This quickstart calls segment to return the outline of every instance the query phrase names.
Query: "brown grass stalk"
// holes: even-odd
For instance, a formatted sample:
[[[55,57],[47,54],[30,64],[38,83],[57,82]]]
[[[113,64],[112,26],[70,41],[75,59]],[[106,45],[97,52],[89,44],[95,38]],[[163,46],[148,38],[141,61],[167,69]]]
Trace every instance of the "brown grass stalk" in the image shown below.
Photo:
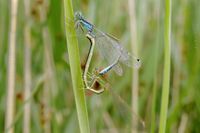
[[[15,81],[16,63],[15,53],[16,47],[16,37],[17,19],[17,14],[18,0],[11,0],[11,17],[10,21],[11,21],[10,25],[9,40],[9,45],[8,62],[7,80],[7,93],[6,106],[5,123],[5,129],[6,129],[8,133],[13,133],[14,131],[14,127],[10,127],[10,126],[13,122],[14,118],[15,102]]]
[[[30,99],[31,93],[31,47],[31,40],[30,29],[30,25],[28,21],[27,20],[25,24],[24,35],[24,101],[27,101],[29,97]],[[26,133],[30,133],[30,129],[31,111],[31,100],[24,105],[23,128],[23,132]],[[29,11],[30,13],[30,1],[28,0],[24,0],[25,12],[25,19],[28,20],[30,16]]]
[[[138,52],[137,43],[137,37],[136,24],[137,26],[136,22],[135,9],[135,0],[130,0],[128,1],[129,9],[130,26],[131,39],[131,43],[132,53],[133,51],[136,56],[137,56]],[[139,85],[138,80],[138,71],[137,69],[133,69],[132,78],[132,109],[137,115],[138,113],[138,83]],[[134,123],[133,127],[137,127],[137,121],[138,120],[134,119],[132,121],[133,125]],[[132,131],[133,132],[135,132],[134,128]]]

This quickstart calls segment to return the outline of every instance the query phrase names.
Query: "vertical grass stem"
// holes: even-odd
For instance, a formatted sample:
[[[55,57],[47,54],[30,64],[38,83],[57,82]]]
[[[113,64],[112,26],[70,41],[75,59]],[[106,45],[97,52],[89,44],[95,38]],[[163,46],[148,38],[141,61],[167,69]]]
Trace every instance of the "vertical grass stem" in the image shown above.
[[[84,90],[84,87],[82,79],[82,75],[80,65],[80,59],[78,46],[78,42],[76,36],[75,30],[74,28],[74,24],[70,25],[69,24],[69,19],[74,20],[73,13],[72,1],[70,0],[64,0],[64,4],[65,22],[66,32],[66,36],[68,47],[68,52],[70,65],[72,81],[74,94],[75,98],[76,106],[78,117],[79,124],[80,130],[81,133],[90,133],[89,125],[88,116],[86,105]]]
[[[170,62],[171,44],[171,0],[165,0],[165,17],[164,34],[164,44],[165,42],[164,51],[164,72],[163,79],[162,96],[161,107],[160,120],[159,133],[164,133],[166,129],[167,117],[168,103],[169,99],[170,75]]]

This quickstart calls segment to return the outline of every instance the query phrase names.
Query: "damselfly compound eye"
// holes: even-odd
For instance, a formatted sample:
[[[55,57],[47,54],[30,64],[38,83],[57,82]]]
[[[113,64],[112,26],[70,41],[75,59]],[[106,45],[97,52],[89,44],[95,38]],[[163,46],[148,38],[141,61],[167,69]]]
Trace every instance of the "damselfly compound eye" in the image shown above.
[[[75,17],[79,19],[82,19],[82,13],[78,11],[76,12],[75,13]]]

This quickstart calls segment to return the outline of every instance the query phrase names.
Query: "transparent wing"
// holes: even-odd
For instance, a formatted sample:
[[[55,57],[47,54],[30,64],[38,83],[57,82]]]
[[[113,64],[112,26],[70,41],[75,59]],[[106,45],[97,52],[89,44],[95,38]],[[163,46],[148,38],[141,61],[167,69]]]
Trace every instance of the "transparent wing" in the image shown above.
[[[139,67],[140,69],[141,64],[141,60],[138,58],[137,58],[129,53],[129,52],[122,48],[121,51],[121,55],[122,55],[119,60],[120,60],[120,62],[128,66],[129,67],[133,67],[138,69]]]
[[[98,49],[101,57],[104,58],[107,64],[108,65],[109,65],[116,61],[120,55],[121,53],[119,48],[117,48],[118,46],[118,44],[116,43],[111,39],[104,33],[96,29],[95,28],[94,35],[95,33],[96,46]],[[113,69],[118,75],[122,75],[123,73],[122,66],[121,68],[120,64],[117,64]]]
[[[119,76],[122,76],[123,72],[123,70],[120,64],[116,64],[113,69]]]
[[[99,49],[100,53],[102,56],[102,57],[106,59],[106,60],[109,64],[112,63],[120,56],[119,61],[119,62],[128,66],[129,67],[139,68],[141,66],[141,62],[140,59],[136,58],[136,57],[131,55],[128,51],[125,50],[117,39],[112,36],[101,31],[97,29],[95,29],[96,42],[97,46]],[[119,72],[120,71],[122,71],[120,66],[119,65],[115,67],[114,66],[114,71],[115,69],[116,73],[120,75]]]

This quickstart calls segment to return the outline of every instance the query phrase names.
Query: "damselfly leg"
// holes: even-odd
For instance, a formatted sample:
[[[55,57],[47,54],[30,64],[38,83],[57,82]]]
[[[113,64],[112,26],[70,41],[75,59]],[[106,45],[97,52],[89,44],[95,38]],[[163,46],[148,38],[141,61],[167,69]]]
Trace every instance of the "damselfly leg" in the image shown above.
[[[88,82],[87,75],[89,68],[91,60],[93,55],[95,44],[95,39],[93,35],[89,33],[85,36],[89,39],[90,43],[90,48],[88,54],[88,56],[86,60],[85,69],[83,75],[83,80],[86,87],[86,89],[93,91],[95,93],[99,94],[103,92],[104,90],[104,88],[102,88],[98,90],[93,89],[93,87],[96,81],[96,76],[94,80],[92,78],[92,82],[89,86]],[[119,56],[116,60],[116,61],[100,71],[95,75],[99,76],[102,76],[109,72],[111,69],[117,65],[121,55],[119,55]]]

